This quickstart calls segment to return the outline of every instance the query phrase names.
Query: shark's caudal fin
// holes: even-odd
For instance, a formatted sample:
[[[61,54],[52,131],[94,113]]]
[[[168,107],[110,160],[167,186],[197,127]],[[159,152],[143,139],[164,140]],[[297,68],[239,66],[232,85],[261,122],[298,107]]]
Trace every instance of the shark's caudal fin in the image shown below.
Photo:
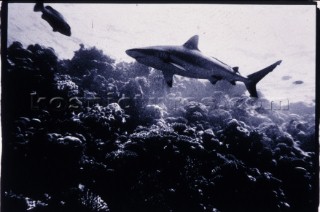
[[[39,2],[35,4],[34,9],[35,12],[42,11],[43,11],[44,7],[44,6],[43,2],[39,3]]]
[[[244,83],[247,89],[250,94],[251,97],[258,97],[256,88],[256,84],[269,73],[275,69],[277,65],[280,65],[282,61],[281,60],[263,69],[252,74],[248,75],[248,81]]]

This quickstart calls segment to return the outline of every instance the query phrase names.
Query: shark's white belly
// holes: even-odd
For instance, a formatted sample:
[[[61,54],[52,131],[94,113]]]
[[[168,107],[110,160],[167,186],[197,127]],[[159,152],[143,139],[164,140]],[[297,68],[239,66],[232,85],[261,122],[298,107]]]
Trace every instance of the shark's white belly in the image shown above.
[[[211,65],[213,66],[209,68],[211,69],[204,68],[187,63],[183,63],[185,64],[181,64],[181,68],[177,68],[180,70],[175,74],[191,78],[206,79],[211,79],[212,77],[216,77],[224,79],[230,81],[243,81],[245,78],[232,72],[231,70],[233,70],[231,68],[227,69],[228,68],[216,65]]]

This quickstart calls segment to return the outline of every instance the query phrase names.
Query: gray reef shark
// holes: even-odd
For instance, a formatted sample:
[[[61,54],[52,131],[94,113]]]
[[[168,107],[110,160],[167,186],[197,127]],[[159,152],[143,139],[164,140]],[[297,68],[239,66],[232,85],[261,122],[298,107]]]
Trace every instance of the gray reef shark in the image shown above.
[[[36,3],[34,7],[34,11],[36,12],[41,11],[42,13],[42,19],[46,20],[51,26],[52,27],[54,32],[56,32],[56,31],[67,36],[71,36],[71,29],[67,22],[65,20],[63,16],[57,11],[51,7],[50,6],[46,6],[44,7],[43,3]]]
[[[137,48],[126,50],[126,54],[134,58],[138,62],[162,71],[165,79],[169,87],[172,87],[173,79],[173,75],[178,75],[191,78],[204,79],[208,79],[213,84],[220,80],[226,80],[234,86],[236,81],[240,81],[244,83],[251,97],[258,97],[256,88],[256,84],[269,73],[274,70],[274,68],[283,61],[280,60],[269,66],[246,77],[240,75],[237,67],[231,67],[215,58],[206,56],[199,51],[198,44],[199,37],[196,35],[192,37],[185,43],[181,46],[154,46],[142,48]]]

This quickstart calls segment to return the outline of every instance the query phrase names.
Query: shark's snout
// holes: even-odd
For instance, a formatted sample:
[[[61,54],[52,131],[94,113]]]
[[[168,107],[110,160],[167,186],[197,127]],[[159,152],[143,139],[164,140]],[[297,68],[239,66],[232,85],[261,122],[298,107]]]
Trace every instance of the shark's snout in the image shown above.
[[[154,55],[154,50],[145,48],[132,48],[134,49],[130,49],[126,50],[126,54],[133,58],[138,59],[149,57]]]
[[[142,57],[144,55],[138,50],[140,49],[128,49],[127,51],[126,49],[126,54],[131,57],[136,58]]]
[[[130,56],[131,58],[133,54],[133,51],[130,49],[128,49],[127,51],[126,49],[126,54]]]

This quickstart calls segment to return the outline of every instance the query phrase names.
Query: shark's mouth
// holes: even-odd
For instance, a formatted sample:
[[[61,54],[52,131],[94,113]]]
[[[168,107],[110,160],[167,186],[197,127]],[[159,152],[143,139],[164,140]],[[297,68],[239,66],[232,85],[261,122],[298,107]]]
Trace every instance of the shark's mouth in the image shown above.
[[[143,59],[147,57],[144,56],[136,56],[135,59]]]
[[[146,58],[147,57],[141,56],[137,56],[139,57],[135,57],[135,60],[141,63],[143,63],[147,61]]]

